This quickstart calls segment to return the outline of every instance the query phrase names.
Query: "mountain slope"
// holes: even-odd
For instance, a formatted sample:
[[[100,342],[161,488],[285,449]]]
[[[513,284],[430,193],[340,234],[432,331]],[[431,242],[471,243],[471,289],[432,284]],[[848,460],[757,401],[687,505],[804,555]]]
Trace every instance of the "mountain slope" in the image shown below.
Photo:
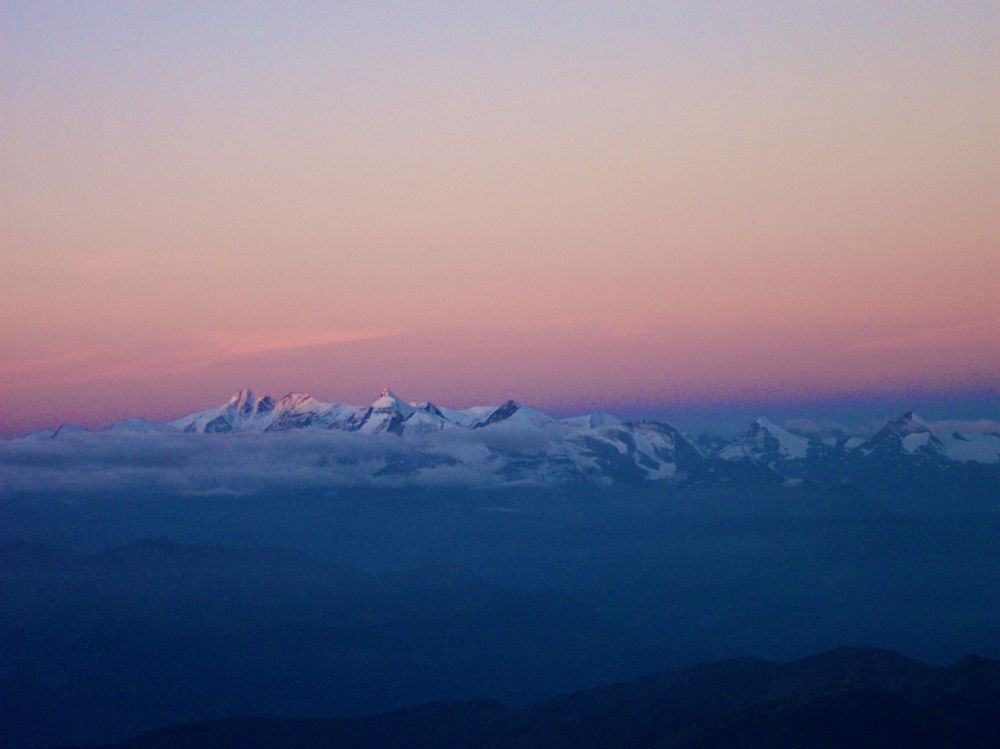
[[[759,462],[771,462],[777,460],[797,460],[806,458],[811,445],[807,438],[794,434],[765,418],[761,417],[752,422],[749,428],[739,441],[723,449],[718,456],[725,460],[735,460],[748,459]]]
[[[783,482],[791,489],[803,480],[829,485],[881,484],[894,481],[931,487],[939,483],[973,481],[977,497],[1000,491],[1000,434],[937,434],[912,412],[890,421],[871,438],[809,439],[761,416],[736,440],[698,444],[675,427],[661,421],[621,421],[603,412],[558,419],[511,399],[499,405],[449,409],[427,402],[406,402],[386,387],[371,404],[364,406],[320,402],[306,393],[292,392],[277,400],[243,389],[217,408],[196,412],[165,423],[129,418],[97,433],[68,425],[0,444],[0,465],[9,451],[14,467],[7,480],[9,489],[29,491],[38,478],[28,470],[29,463],[54,464],[60,451],[105,457],[128,471],[107,474],[116,477],[130,475],[137,462],[139,472],[153,469],[143,459],[146,450],[157,454],[154,462],[168,460],[162,454],[196,450],[179,481],[213,453],[220,467],[235,465],[241,475],[249,472],[240,463],[252,454],[258,457],[252,468],[271,463],[291,479],[304,476],[314,485],[457,485],[482,487],[525,484],[544,486],[584,483],[607,485],[633,482]],[[252,491],[253,486],[234,487],[222,483],[220,490]],[[199,440],[197,448],[181,438]]]
[[[1000,463],[1000,435],[990,434],[961,434],[956,432],[948,435],[940,435],[933,432],[929,425],[912,412],[908,412],[900,417],[889,422],[870,439],[859,446],[859,450],[868,455],[893,457],[897,458],[905,456],[928,460],[937,460],[941,459],[962,462],[969,461],[987,463]]]
[[[425,749],[464,747],[526,748],[617,747],[676,749],[719,749],[723,747],[934,747],[995,747],[1000,740],[1000,662],[971,657],[942,668],[933,668],[888,651],[845,648],[786,664],[745,659],[731,660],[659,673],[636,681],[578,692],[515,710],[490,701],[429,705],[363,718],[340,720],[281,720],[247,719],[201,723],[158,730],[115,746],[135,749],[169,747],[270,746],[405,747]]]

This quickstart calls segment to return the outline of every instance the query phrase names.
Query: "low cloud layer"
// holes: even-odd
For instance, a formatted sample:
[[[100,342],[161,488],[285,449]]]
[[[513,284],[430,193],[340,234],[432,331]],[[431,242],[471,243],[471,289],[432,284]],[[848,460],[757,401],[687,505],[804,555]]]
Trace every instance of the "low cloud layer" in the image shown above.
[[[242,495],[270,489],[312,489],[363,484],[379,486],[486,485],[499,483],[503,462],[476,440],[453,441],[438,435],[433,444],[389,435],[363,438],[339,432],[304,432],[281,434],[251,434],[209,437],[182,434],[122,435],[107,433],[65,434],[53,439],[0,441],[0,494],[9,495],[24,492],[160,491],[188,495]]]
[[[975,420],[938,420],[929,422],[930,428],[936,432],[948,432],[992,434],[1000,434],[1000,421],[991,419],[979,419]]]

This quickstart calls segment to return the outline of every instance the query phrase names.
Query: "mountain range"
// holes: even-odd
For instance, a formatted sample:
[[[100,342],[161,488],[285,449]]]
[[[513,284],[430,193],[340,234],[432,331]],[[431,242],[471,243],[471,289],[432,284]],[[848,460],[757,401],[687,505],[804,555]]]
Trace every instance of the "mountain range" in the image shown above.
[[[734,659],[657,673],[638,680],[569,694],[516,709],[488,701],[431,704],[367,717],[340,720],[244,719],[220,720],[163,728],[114,745],[123,749],[274,746],[403,747],[422,749],[562,747],[653,747],[681,749],[734,749],[738,747],[871,747],[995,747],[1000,731],[1000,662],[973,656],[936,669],[887,650],[843,648],[785,664],[751,659]]]
[[[775,481],[791,486],[804,480],[842,482],[857,474],[890,470],[947,472],[969,465],[1000,481],[1000,433],[939,433],[910,411],[868,436],[817,437],[795,432],[765,418],[755,419],[737,440],[710,442],[689,436],[666,422],[648,420],[622,421],[602,411],[559,420],[513,400],[497,405],[452,409],[425,402],[405,402],[387,388],[367,407],[321,402],[305,393],[290,393],[279,399],[242,389],[221,406],[162,422],[128,418],[103,430],[91,431],[68,425],[7,442],[25,445],[88,443],[119,439],[224,441],[248,447],[247,439],[258,439],[253,448],[266,451],[268,442],[297,434],[317,438],[335,433],[351,439],[310,443],[310,449],[325,451],[319,460],[333,483],[366,483],[391,479],[399,483],[498,485],[549,485],[582,482],[604,485],[638,482]]]

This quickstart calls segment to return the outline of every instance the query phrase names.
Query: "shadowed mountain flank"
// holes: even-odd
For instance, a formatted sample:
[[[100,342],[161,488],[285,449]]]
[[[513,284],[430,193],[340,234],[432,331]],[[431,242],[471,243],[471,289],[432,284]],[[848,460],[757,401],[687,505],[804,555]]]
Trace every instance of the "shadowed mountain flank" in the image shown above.
[[[392,747],[415,749],[574,747],[653,749],[715,749],[745,747],[995,747],[1000,739],[1000,662],[970,656],[946,667],[933,668],[886,650],[843,648],[787,664],[748,659],[729,660],[663,672],[634,681],[570,694],[522,708],[509,708],[495,702],[463,702],[427,705],[368,717],[340,720],[294,720],[232,719],[164,728],[113,746],[125,749],[165,749],[169,747],[332,746],[345,748]]]

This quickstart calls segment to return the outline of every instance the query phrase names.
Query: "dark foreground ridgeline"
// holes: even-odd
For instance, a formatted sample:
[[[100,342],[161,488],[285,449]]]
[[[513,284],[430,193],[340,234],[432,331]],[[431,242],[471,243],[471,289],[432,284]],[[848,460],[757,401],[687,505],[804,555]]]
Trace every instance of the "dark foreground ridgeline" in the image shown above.
[[[749,659],[729,660],[659,673],[631,682],[574,693],[515,709],[493,702],[462,702],[428,705],[366,717],[336,720],[279,720],[248,718],[195,723],[156,730],[114,746],[141,749],[165,747],[404,747],[408,749],[635,747],[702,749],[730,747],[836,747],[983,748],[1000,746],[1000,662],[972,656],[938,669],[885,650],[845,648],[786,664]]]

